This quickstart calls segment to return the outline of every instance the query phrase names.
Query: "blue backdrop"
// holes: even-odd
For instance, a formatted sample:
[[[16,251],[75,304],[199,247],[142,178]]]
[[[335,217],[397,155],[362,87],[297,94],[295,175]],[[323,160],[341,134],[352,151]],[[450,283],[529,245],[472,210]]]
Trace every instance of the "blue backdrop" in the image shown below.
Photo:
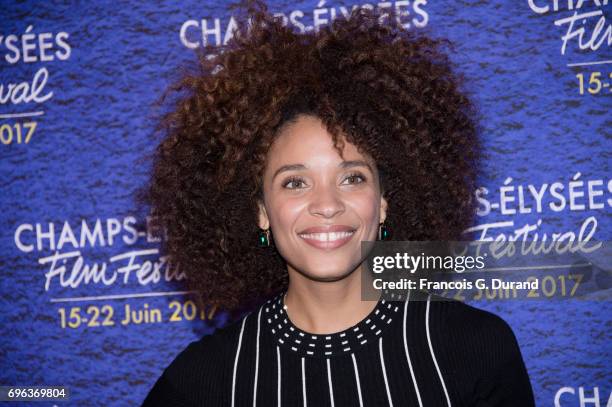
[[[178,67],[195,59],[193,50],[205,44],[219,45],[231,36],[232,16],[221,1],[179,1],[122,2],[108,1],[62,3],[27,1],[3,2],[0,13],[0,158],[1,184],[0,285],[0,385],[67,385],[73,393],[68,405],[139,405],[167,363],[192,340],[212,331],[212,322],[223,324],[226,316],[211,308],[197,313],[191,294],[184,292],[180,271],[158,254],[159,243],[151,238],[146,208],[134,206],[134,194],[147,180],[149,165],[143,158],[155,148],[151,136],[156,112],[152,104],[178,73]],[[479,201],[478,226],[486,239],[531,229],[527,239],[552,239],[554,233],[597,241],[609,240],[611,232],[612,181],[610,175],[612,64],[612,7],[607,0],[433,1],[420,0],[373,3],[322,1],[269,2],[271,11],[281,13],[298,29],[315,29],[347,14],[354,6],[398,8],[407,28],[450,38],[458,46],[451,58],[465,75],[483,118],[484,138],[488,156],[476,195]],[[484,300],[473,305],[496,312],[509,322],[518,337],[539,406],[580,406],[590,399],[589,406],[612,406],[612,308],[609,301],[547,300],[534,301]],[[124,319],[126,308],[142,311],[129,320]],[[611,282],[602,278],[599,287],[610,292]]]

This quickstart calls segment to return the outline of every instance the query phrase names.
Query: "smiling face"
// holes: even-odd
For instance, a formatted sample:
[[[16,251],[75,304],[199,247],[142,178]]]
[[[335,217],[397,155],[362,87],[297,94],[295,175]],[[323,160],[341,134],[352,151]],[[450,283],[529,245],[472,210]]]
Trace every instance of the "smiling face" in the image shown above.
[[[259,227],[263,229],[270,227],[274,244],[287,263],[289,271],[294,270],[311,279],[319,281],[335,281],[345,277],[358,268],[362,261],[360,241],[377,241],[378,225],[383,222],[386,216],[387,203],[381,194],[377,169],[372,159],[360,153],[354,145],[345,141],[342,158],[334,147],[331,136],[318,118],[301,114],[295,121],[284,126],[269,150],[263,180],[264,202],[259,205]]]

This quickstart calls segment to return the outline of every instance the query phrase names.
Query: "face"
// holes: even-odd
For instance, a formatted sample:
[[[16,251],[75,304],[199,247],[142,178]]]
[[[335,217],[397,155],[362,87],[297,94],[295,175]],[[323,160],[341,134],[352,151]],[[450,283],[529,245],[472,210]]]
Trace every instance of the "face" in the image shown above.
[[[264,201],[259,205],[259,227],[265,229],[270,228],[274,244],[287,263],[289,271],[296,271],[312,279],[320,281],[334,281],[345,277],[357,269],[362,261],[360,241],[377,241],[379,223],[385,222],[387,203],[381,194],[377,169],[373,160],[359,152],[355,146],[345,141],[342,158],[334,147],[331,136],[317,117],[302,115],[295,121],[284,126],[269,150],[263,180]]]

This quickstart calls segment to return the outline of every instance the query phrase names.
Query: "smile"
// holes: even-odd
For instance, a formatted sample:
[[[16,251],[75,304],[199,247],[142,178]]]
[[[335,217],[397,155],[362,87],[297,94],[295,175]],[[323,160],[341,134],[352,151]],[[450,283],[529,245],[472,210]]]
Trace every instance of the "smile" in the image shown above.
[[[305,242],[317,248],[324,249],[334,249],[344,245],[349,241],[355,233],[355,231],[343,231],[339,232],[315,233],[306,233],[298,234]]]

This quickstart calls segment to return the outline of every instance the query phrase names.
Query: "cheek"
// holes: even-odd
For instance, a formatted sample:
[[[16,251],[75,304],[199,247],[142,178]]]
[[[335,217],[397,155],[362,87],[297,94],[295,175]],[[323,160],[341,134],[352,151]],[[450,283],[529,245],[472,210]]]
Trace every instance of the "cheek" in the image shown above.
[[[284,199],[279,199],[272,202],[272,217],[271,221],[277,230],[277,233],[284,234],[289,234],[293,232],[293,229],[300,215],[305,209],[305,203],[297,199],[292,199],[282,198]]]
[[[350,206],[353,211],[361,218],[362,222],[369,224],[377,224],[379,212],[380,200],[374,193],[366,193],[354,196],[350,201]]]
[[[351,211],[356,214],[359,218],[363,228],[364,228],[362,238],[366,240],[376,240],[377,234],[378,233],[380,198],[377,198],[376,194],[364,194],[359,196],[355,196],[351,201]]]

